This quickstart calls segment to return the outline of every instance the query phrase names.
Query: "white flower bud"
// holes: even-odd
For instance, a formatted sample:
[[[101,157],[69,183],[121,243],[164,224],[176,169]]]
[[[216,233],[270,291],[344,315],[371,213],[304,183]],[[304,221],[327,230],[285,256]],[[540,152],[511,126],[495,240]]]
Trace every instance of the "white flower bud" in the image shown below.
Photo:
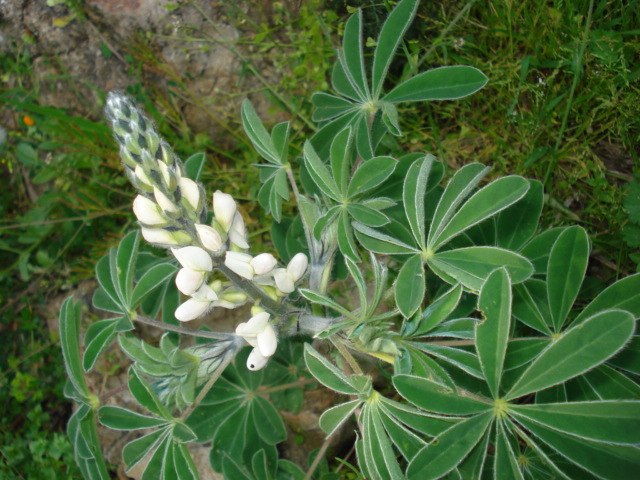
[[[138,195],[134,200],[133,205],[133,211],[139,221],[147,225],[154,226],[167,224],[167,219],[162,215],[156,203],[142,195]]]
[[[271,323],[267,323],[264,330],[257,335],[257,340],[258,348],[260,352],[263,356],[268,357],[272,356],[275,352],[277,347],[277,337],[274,329]]]
[[[304,274],[306,270],[308,265],[308,261],[307,256],[303,253],[298,253],[292,258],[287,267],[287,271],[290,275],[294,283],[301,279]]]
[[[187,177],[181,177],[179,181],[179,186],[182,197],[186,199],[189,204],[193,209],[193,210],[197,210],[200,205],[200,191],[198,186],[196,182]]]
[[[178,290],[184,294],[191,296],[201,287],[205,277],[205,273],[201,271],[192,270],[188,268],[182,268],[178,273],[175,280]]]
[[[231,227],[233,220],[237,210],[237,206],[231,195],[222,192],[218,190],[213,195],[213,209],[215,217],[218,222],[227,233]]]
[[[172,175],[168,165],[161,161],[156,163],[158,164],[165,186],[170,187],[171,185]]]
[[[146,241],[153,244],[168,245],[178,245],[179,243],[173,235],[169,232],[163,229],[159,228],[151,228],[141,227],[141,232]]]
[[[135,168],[134,173],[138,180],[150,187],[154,184],[153,183],[142,167],[138,164]]]
[[[273,255],[269,253],[262,253],[253,258],[250,263],[253,268],[256,275],[264,275],[272,271],[275,266],[277,265],[277,261]]]
[[[218,252],[222,248],[223,244],[222,239],[217,231],[211,227],[206,225],[200,224],[196,224],[195,227],[199,238],[201,242],[209,251],[214,252]]]
[[[178,211],[177,207],[161,190],[154,186],[154,196],[158,204],[164,211],[174,213]]]
[[[246,240],[246,235],[244,221],[240,213],[236,212],[233,221],[229,230],[228,231],[228,235],[231,242],[237,246],[244,249],[248,249],[249,246]]]
[[[247,359],[247,363],[246,364],[248,369],[252,371],[256,371],[262,369],[266,364],[269,359],[261,354],[258,348],[253,348]]]
[[[184,268],[202,272],[208,272],[212,271],[213,267],[212,261],[210,255],[202,248],[194,246],[188,246],[186,247],[177,249],[173,247],[172,253]]]
[[[175,318],[181,321],[189,321],[197,318],[203,314],[210,306],[211,302],[207,301],[203,301],[195,298],[191,298],[182,304],[176,309],[175,314]]]
[[[260,312],[252,317],[246,322],[241,323],[237,326],[236,330],[236,334],[242,336],[246,339],[248,337],[255,337],[264,330],[269,323],[270,313],[264,312]]]
[[[218,297],[215,291],[208,285],[203,285],[197,292],[192,295],[192,299],[193,298],[200,301],[207,301],[212,302],[217,301]]]
[[[249,298],[243,291],[231,287],[226,289],[221,293],[218,301],[220,306],[231,309],[236,308],[244,304]]]
[[[255,273],[253,268],[250,263],[252,259],[251,255],[239,252],[227,251],[225,259],[225,265],[231,270],[238,275],[251,281]]]
[[[292,276],[285,268],[275,269],[273,275],[276,286],[280,291],[286,294],[292,293],[295,289],[295,285]]]

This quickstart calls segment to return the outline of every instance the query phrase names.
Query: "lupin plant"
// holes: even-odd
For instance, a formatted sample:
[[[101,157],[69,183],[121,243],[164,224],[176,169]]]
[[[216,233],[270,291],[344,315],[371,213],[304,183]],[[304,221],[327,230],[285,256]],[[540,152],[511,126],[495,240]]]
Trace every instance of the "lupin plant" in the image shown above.
[[[489,168],[472,162],[443,180],[445,167],[434,155],[418,152],[391,157],[381,140],[387,135],[402,138],[398,102],[460,99],[481,89],[488,79],[473,67],[449,66],[417,74],[385,92],[388,68],[417,9],[418,0],[401,0],[380,31],[370,65],[365,59],[359,11],[348,20],[332,77],[334,92],[313,95],[317,131],[302,147],[301,159],[289,160],[289,122],[280,123],[268,132],[248,100],[240,113],[249,139],[265,163],[259,165],[262,185],[256,199],[276,220],[271,233],[277,255],[252,249],[239,206],[228,192],[215,191],[210,198],[197,179],[205,156],[197,154],[183,163],[156,131],[153,123],[125,94],[110,93],[105,108],[128,176],[138,193],[132,205],[141,229],[125,236],[95,267],[100,285],[93,298],[94,306],[112,315],[93,324],[80,341],[80,304],[68,298],[61,310],[61,341],[69,379],[65,393],[79,405],[68,423],[78,462],[87,479],[109,478],[96,432],[96,420],[113,429],[143,431],[122,450],[126,469],[144,466],[143,479],[199,479],[187,446],[190,441],[211,444],[211,467],[228,479],[280,479],[343,478],[316,469],[317,461],[307,470],[278,455],[277,444],[285,440],[286,431],[278,409],[300,410],[305,386],[313,380],[343,397],[318,420],[329,442],[339,430],[353,432],[355,458],[347,457],[358,479],[446,479],[635,478],[640,467],[640,403],[638,339],[634,334],[640,311],[640,274],[618,280],[585,305],[576,303],[589,258],[590,244],[585,230],[578,226],[539,230],[539,219],[543,204],[542,183],[513,175],[481,184]],[[84,375],[114,340],[131,360],[128,386],[141,411],[105,405],[88,389]],[[216,308],[234,309],[247,303],[252,310],[229,332],[187,326]],[[131,333],[139,322],[166,330],[156,346]],[[139,231],[147,243],[167,249],[166,259],[140,250]],[[297,217],[284,218],[282,204],[293,200]],[[354,288],[351,296],[335,288],[336,277]]]

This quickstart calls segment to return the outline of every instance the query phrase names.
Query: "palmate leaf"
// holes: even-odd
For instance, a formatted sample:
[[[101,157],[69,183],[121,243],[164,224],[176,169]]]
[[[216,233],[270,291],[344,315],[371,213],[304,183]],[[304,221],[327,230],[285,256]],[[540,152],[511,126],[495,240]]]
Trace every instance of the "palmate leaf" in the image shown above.
[[[348,20],[345,25],[343,40],[343,47],[342,51],[338,51],[338,57],[348,80],[352,87],[357,93],[360,100],[365,101],[370,98],[369,86],[367,82],[362,41],[362,13],[359,9],[356,14],[352,15]]]
[[[602,311],[612,309],[620,309],[630,312],[636,319],[640,318],[640,272],[620,280],[619,280],[604,290],[583,309],[574,320],[572,324],[577,324]]]
[[[63,303],[61,307],[59,319],[60,331],[60,339],[66,372],[69,379],[77,393],[88,400],[90,395],[84,375],[84,371],[80,349],[80,334],[79,330],[80,322],[80,312],[81,304],[74,301],[72,297],[68,297]]]
[[[102,455],[102,451],[98,437],[95,419],[94,412],[89,405],[81,405],[73,414],[70,418],[67,427],[67,432],[73,447],[75,460],[85,479],[90,480],[108,480],[110,477],[104,459]]]
[[[433,301],[424,312],[421,317],[405,323],[405,328],[403,328],[403,335],[407,336],[416,337],[422,336],[430,332],[448,318],[458,305],[462,294],[462,287],[460,283],[452,287],[447,291]]]
[[[503,248],[511,250],[518,250],[534,235],[538,226],[539,220],[542,210],[544,197],[543,192],[543,186],[541,182],[528,179],[530,187],[525,196],[515,203],[498,214],[496,218],[496,245]]]
[[[309,344],[305,344],[304,356],[307,367],[314,377],[322,384],[331,389],[340,393],[351,395],[356,395],[360,392],[347,377],[342,372],[323,357]]]
[[[603,362],[621,349],[630,338],[636,325],[632,314],[619,310],[607,310],[591,317],[580,324],[568,330],[537,357],[510,390],[505,398],[509,400],[562,383],[593,368]]]
[[[405,213],[414,237],[418,246],[422,249],[426,247],[425,228],[425,210],[424,199],[426,192],[432,167],[434,163],[435,157],[428,155],[421,159],[417,160],[408,168],[405,178],[403,188],[403,202]]]
[[[317,122],[334,119],[356,109],[357,107],[347,99],[323,92],[316,92],[310,97],[315,108],[312,115],[312,120]]]
[[[363,407],[360,416],[360,421],[363,426],[363,438],[364,456],[368,471],[372,474],[372,478],[378,480],[402,480],[404,476],[401,470],[391,443],[385,431],[379,416],[378,410],[372,402],[366,402]]]
[[[411,317],[419,308],[424,298],[426,285],[425,282],[425,274],[423,262],[420,255],[413,255],[408,258],[400,269],[395,283],[394,292],[397,306],[401,313],[406,318]]]

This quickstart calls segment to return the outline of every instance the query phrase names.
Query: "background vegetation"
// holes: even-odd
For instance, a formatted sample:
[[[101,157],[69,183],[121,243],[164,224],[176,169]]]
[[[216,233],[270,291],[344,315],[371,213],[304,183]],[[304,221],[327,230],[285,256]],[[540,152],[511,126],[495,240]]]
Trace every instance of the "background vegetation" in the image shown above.
[[[545,182],[544,226],[578,223],[588,231],[595,246],[582,299],[590,298],[618,277],[636,271],[640,262],[640,87],[640,0],[472,1],[441,0],[422,3],[404,49],[407,58],[394,64],[393,75],[400,78],[433,66],[463,64],[475,66],[487,74],[491,82],[478,94],[459,102],[407,106],[401,117],[412,119],[402,127],[412,151],[430,151],[455,168],[475,160],[493,166],[492,176],[516,173]],[[93,114],[83,118],[42,103],[32,64],[33,39],[27,33],[0,57],[0,165],[4,188],[0,189],[0,333],[0,393],[0,478],[75,478],[77,474],[64,428],[72,406],[61,396],[65,378],[54,321],[61,299],[72,291],[91,293],[94,262],[133,225],[132,191],[122,173],[116,149],[100,113],[103,105],[92,105]],[[294,17],[285,4],[263,2],[268,21],[257,23],[227,0],[228,14],[242,35],[232,48],[244,67],[241,76],[261,77],[262,89],[243,92],[241,83],[238,95],[265,96],[273,103],[273,113],[291,118],[297,136],[309,133],[310,93],[328,87],[328,73],[345,18],[354,8],[362,6],[369,31],[377,32],[389,8],[387,1],[304,0]],[[257,171],[250,166],[258,159],[241,130],[238,111],[208,110],[229,134],[223,139],[213,139],[189,128],[181,110],[175,107],[176,97],[207,110],[207,102],[190,91],[189,82],[153,51],[153,38],[142,36],[132,40],[129,52],[111,52],[105,44],[104,55],[123,55],[138,81],[128,90],[157,121],[160,131],[182,157],[205,150],[208,160],[201,180],[207,185],[232,192],[239,201],[255,199]],[[253,201],[242,205],[254,222],[249,230],[267,232],[271,222]],[[149,88],[145,71],[166,77],[166,89]],[[280,79],[270,82],[256,67],[265,58]],[[67,75],[60,79],[72,90],[84,80]],[[73,2],[68,11],[78,13],[73,21],[82,21],[82,2]],[[196,46],[207,48],[197,31],[188,31]]]

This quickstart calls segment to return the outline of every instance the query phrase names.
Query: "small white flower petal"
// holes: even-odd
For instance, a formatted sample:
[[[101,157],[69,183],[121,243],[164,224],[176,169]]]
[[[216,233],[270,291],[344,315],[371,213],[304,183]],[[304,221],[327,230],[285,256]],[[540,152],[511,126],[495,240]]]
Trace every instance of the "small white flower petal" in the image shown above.
[[[306,270],[308,265],[308,261],[307,256],[303,253],[298,253],[292,258],[287,267],[287,271],[290,275],[294,283],[301,279],[304,274]]]
[[[259,334],[263,332],[269,323],[270,314],[266,312],[260,312],[252,317],[246,322],[239,324],[236,329],[236,334],[245,337],[255,337]]]
[[[238,275],[251,281],[255,273],[250,263],[252,259],[251,255],[239,252],[227,251],[225,259],[225,265],[231,270]]]
[[[192,296],[201,287],[205,277],[205,273],[201,271],[192,270],[188,268],[181,268],[176,277],[176,285],[179,291],[186,295]]]
[[[289,272],[285,269],[276,269],[273,274],[274,279],[277,289],[286,294],[291,293],[295,290],[294,282]]]
[[[141,227],[141,232],[146,241],[153,244],[168,245],[178,245],[179,243],[170,232],[160,228],[151,228]]]
[[[182,266],[182,267],[197,271],[206,272],[212,271],[213,265],[210,255],[202,248],[195,246],[189,246],[178,249],[172,249],[173,254]]]
[[[196,182],[187,177],[181,177],[179,181],[179,186],[182,197],[186,199],[190,206],[196,211],[200,205],[200,191],[198,186]]]
[[[248,249],[249,247],[246,239],[246,235],[244,221],[240,213],[236,212],[231,226],[228,232],[229,240],[235,245],[243,249]]]
[[[223,243],[219,233],[216,230],[209,226],[201,224],[196,224],[195,226],[199,238],[202,243],[209,251],[214,252],[218,252],[222,247]]]
[[[175,318],[181,321],[189,321],[197,318],[203,314],[207,310],[212,303],[207,301],[202,301],[195,299],[191,298],[182,304],[176,309],[175,314]]]
[[[267,364],[268,358],[263,356],[260,352],[258,348],[254,348],[249,355],[247,359],[247,368],[252,371],[256,371],[262,369]]]
[[[154,186],[154,196],[158,205],[162,208],[162,210],[167,212],[174,213],[178,211],[178,209],[176,206],[161,190]]]
[[[253,258],[250,263],[253,268],[256,275],[264,275],[272,271],[275,266],[277,265],[277,261],[273,255],[269,253],[262,253]]]
[[[199,290],[192,295],[192,299],[193,298],[199,301],[207,301],[212,302],[218,300],[218,297],[215,291],[208,285],[203,285]]]
[[[137,178],[143,183],[149,187],[151,187],[153,184],[151,180],[144,170],[139,164],[135,168],[134,173]]]
[[[162,215],[157,204],[143,195],[139,195],[134,199],[133,206],[133,211],[139,221],[147,225],[154,226],[167,224],[167,219]]]
[[[218,190],[213,195],[213,209],[215,217],[218,222],[226,232],[230,229],[237,210],[237,206],[236,203],[231,195],[224,193]]]
[[[277,337],[274,329],[272,325],[268,323],[264,330],[259,334],[257,336],[257,340],[258,348],[261,354],[266,357],[272,356],[275,352],[277,347]]]

